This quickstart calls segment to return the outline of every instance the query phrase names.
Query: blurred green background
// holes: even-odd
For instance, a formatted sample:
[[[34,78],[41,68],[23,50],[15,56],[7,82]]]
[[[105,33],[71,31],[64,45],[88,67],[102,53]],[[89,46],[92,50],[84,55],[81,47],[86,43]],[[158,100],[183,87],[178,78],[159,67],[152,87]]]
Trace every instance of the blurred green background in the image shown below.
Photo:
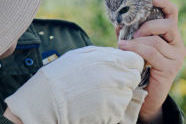
[[[107,46],[116,47],[117,43],[117,42],[114,29],[112,25],[109,21],[106,14],[104,5],[103,0],[42,0],[42,3],[39,11],[37,17],[40,18],[51,18],[67,20],[74,22],[81,26],[88,34],[94,44],[101,46]],[[186,61],[183,67],[183,68],[178,75],[176,79],[170,94],[176,101],[184,112],[186,115]],[[172,0],[178,7],[180,11],[179,12],[179,28],[186,45],[186,0]]]

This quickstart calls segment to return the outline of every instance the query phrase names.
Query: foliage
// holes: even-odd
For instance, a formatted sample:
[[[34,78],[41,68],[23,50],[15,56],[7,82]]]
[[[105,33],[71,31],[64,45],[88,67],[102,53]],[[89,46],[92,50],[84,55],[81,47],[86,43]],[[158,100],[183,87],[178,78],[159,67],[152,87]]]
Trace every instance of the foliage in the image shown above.
[[[54,0],[56,1],[48,0],[43,0],[39,11],[38,16],[40,18],[53,18],[69,20],[75,22],[79,25],[87,32],[91,39],[96,45],[103,46],[107,46],[116,47],[117,41],[114,29],[112,25],[108,20],[107,14],[105,13],[105,9],[104,5],[103,0]],[[173,87],[171,93],[172,96],[177,102],[185,113],[186,113],[186,63],[185,63],[182,70],[180,72],[176,79]],[[176,3],[180,10],[179,13],[179,28],[181,32],[183,39],[184,40],[186,45],[186,42],[186,30],[186,0],[171,0],[175,3]]]

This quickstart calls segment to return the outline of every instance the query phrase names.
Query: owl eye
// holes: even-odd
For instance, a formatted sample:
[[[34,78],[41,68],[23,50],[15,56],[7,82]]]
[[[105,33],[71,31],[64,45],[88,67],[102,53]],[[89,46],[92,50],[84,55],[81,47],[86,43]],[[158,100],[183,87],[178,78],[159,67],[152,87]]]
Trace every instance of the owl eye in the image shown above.
[[[119,11],[119,14],[124,14],[128,12],[130,8],[131,7],[127,6],[123,8]]]

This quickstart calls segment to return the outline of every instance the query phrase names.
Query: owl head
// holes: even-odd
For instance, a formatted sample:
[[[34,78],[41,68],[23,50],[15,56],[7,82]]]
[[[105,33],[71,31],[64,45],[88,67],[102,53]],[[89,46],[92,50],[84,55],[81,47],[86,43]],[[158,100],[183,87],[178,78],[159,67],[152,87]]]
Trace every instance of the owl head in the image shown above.
[[[153,6],[152,4],[152,0],[105,0],[105,3],[109,17],[111,21],[114,25],[115,26],[120,26],[124,25],[127,26],[134,25],[132,24],[143,22],[148,17]]]

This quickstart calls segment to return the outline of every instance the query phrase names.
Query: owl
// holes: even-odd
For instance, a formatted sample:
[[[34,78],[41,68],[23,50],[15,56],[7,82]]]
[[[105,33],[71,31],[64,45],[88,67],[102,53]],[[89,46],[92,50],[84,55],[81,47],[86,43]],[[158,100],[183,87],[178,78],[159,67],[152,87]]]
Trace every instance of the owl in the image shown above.
[[[157,19],[162,19],[165,17],[161,9],[153,6],[152,0],[105,0],[105,3],[108,15],[110,19],[110,20],[115,27],[119,27],[118,26],[121,28],[118,40],[129,40],[133,39],[133,37],[134,33],[138,30],[141,25],[147,21]],[[150,75],[150,71],[151,67],[148,63],[146,63],[142,75],[142,80],[138,86],[143,88],[147,86],[149,82]]]
[[[107,9],[108,17],[109,15],[110,20],[115,27],[119,27],[118,26],[121,28],[119,38],[119,40],[130,40],[132,39],[134,34],[139,27],[145,22],[151,20],[164,18],[164,15],[160,8],[154,7],[153,8],[152,0],[105,0],[105,4]]]

